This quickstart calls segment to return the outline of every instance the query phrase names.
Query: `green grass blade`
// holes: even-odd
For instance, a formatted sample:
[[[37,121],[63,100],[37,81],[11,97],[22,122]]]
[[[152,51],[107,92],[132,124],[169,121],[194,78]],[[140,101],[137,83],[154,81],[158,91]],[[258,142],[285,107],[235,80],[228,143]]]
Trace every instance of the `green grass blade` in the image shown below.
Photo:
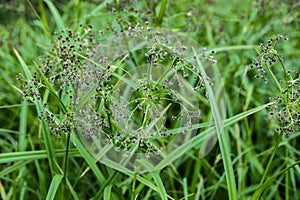
[[[142,177],[137,175],[136,178],[138,181],[147,186],[151,189],[157,192],[159,191],[158,187],[153,184],[153,183]],[[171,196],[167,195],[167,196],[169,199],[173,199]]]
[[[188,189],[187,178],[184,178],[183,181],[183,187],[184,199],[187,200],[188,200]]]
[[[108,185],[110,186],[105,187],[104,191],[104,195],[103,199],[106,200],[110,200],[111,198],[111,193],[112,185]]]
[[[46,198],[46,200],[52,200],[54,199],[58,188],[63,178],[63,175],[59,174],[55,174],[52,180],[49,188],[48,191]]]
[[[19,131],[17,131],[5,129],[0,128],[0,131],[3,132],[10,133],[19,134]]]
[[[110,0],[106,0],[104,1],[97,6],[92,10],[91,11],[86,17],[86,18],[93,17],[95,15],[99,14],[99,11],[104,8],[105,8],[106,5],[112,1]]]
[[[161,199],[166,200],[167,200],[167,194],[162,180],[159,175],[159,172],[157,171],[153,172],[151,172],[151,176],[152,176],[157,186],[159,194],[160,194],[161,198]]]
[[[215,47],[212,49],[218,52],[230,51],[248,49],[254,49],[258,47],[257,45],[235,45],[231,46]],[[209,48],[208,50],[210,50]]]
[[[158,16],[157,21],[159,25],[162,23],[164,15],[165,15],[165,13],[168,1],[166,0],[162,0],[160,6],[160,8]]]
[[[226,176],[227,186],[229,197],[230,200],[237,200],[236,182],[235,180],[232,163],[230,155],[230,144],[227,143],[226,135],[225,135],[223,127],[223,122],[220,115],[215,96],[213,90],[209,84],[209,83],[205,81],[205,85],[208,93],[211,106],[216,129],[219,141],[219,144],[223,160]],[[197,64],[204,79],[207,80],[207,76],[203,66],[198,57],[194,49],[193,49]]]
[[[0,156],[0,163],[7,163],[25,160],[29,161],[40,159],[47,159],[48,157],[47,151],[45,150],[37,150],[33,151],[15,152],[5,153],[1,153]],[[65,149],[58,149],[53,153],[55,153],[57,157],[64,157],[65,155]],[[71,157],[78,156],[76,157],[80,156],[79,151],[78,153],[77,149],[70,149],[69,152],[69,156]]]
[[[57,9],[53,3],[52,1],[48,0],[44,0],[44,1],[47,5],[50,10],[51,13],[59,29],[64,29],[65,27],[63,20]]]
[[[27,125],[28,105],[25,103],[24,102],[21,108],[20,116],[19,131],[19,142],[18,147],[19,151],[23,151],[26,150],[26,137]]]
[[[42,24],[44,28],[44,32],[49,38],[51,37],[51,33],[49,31],[48,26],[48,22],[47,20],[45,11],[44,6],[42,0],[39,0],[39,5],[40,11],[42,15],[42,17],[40,17],[38,13],[30,1],[31,0],[27,0],[27,2],[36,16]]]
[[[76,134],[77,133],[72,133],[71,138],[71,140],[76,147],[79,152],[81,155],[85,160],[88,164],[94,173],[96,177],[101,184],[104,184],[106,179],[98,167],[96,163],[96,161],[94,157],[88,152],[86,148],[82,143],[79,138]]]
[[[260,197],[263,191],[268,187],[275,181],[276,181],[279,176],[285,173],[285,172],[299,164],[300,164],[300,160],[298,160],[298,161],[286,168],[282,170],[276,174],[265,181],[258,189],[254,194],[252,199],[255,200],[256,200],[260,199]]]
[[[68,177],[65,177],[67,186],[68,186],[69,191],[70,189],[70,193],[71,193],[74,200],[79,200],[80,199],[77,194],[73,187],[67,178]]]
[[[30,162],[32,161],[30,160],[21,160],[23,161],[19,161],[15,163],[15,164],[11,166],[6,168],[0,172],[0,177],[2,177],[17,170],[19,170],[24,166]]]
[[[8,105],[0,106],[0,109],[9,108],[21,107],[25,105],[26,104],[28,106],[34,106],[34,104],[26,102],[27,103],[24,102],[20,104]]]

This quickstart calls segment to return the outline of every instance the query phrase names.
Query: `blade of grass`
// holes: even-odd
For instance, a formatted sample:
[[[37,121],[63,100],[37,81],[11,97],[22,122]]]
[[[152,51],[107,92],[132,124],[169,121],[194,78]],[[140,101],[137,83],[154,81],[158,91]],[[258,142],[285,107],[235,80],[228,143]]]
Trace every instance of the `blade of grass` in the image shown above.
[[[151,176],[152,176],[158,188],[158,191],[161,197],[161,199],[166,200],[167,200],[167,194],[162,180],[159,175],[159,172],[157,171],[153,172],[151,172]]]
[[[46,198],[46,200],[52,200],[54,199],[58,188],[60,184],[62,179],[63,179],[63,175],[59,174],[55,174],[52,180],[49,188],[48,191]]]
[[[205,82],[205,85],[208,92],[209,98],[211,104],[212,110],[215,126],[219,141],[219,144],[223,160],[223,162],[226,174],[227,187],[229,196],[229,199],[233,200],[237,200],[237,196],[236,185],[233,169],[232,163],[230,155],[230,144],[227,144],[226,136],[224,133],[223,126],[223,122],[221,118],[213,90],[212,89],[208,82],[206,81]],[[201,74],[204,79],[207,80],[207,76],[203,66],[199,59],[196,52],[194,48],[193,49],[194,55],[196,59],[197,64],[200,70]]]
[[[48,155],[46,150],[37,150],[33,151],[15,152],[5,153],[1,153],[0,156],[0,163],[7,163],[19,161],[24,160],[31,160],[29,161],[40,159],[44,159],[48,158]],[[64,157],[65,155],[65,149],[58,149],[54,151],[57,157]],[[80,156],[79,152],[75,149],[70,149],[69,152],[69,156],[73,157],[76,156]]]
[[[98,192],[95,195],[92,200],[95,199],[95,200],[98,199],[103,199],[104,192],[107,187],[113,185],[116,181],[116,180],[120,174],[118,171],[114,171],[106,180],[107,181],[103,184],[102,185]]]
[[[37,177],[38,180],[37,181],[41,183],[45,182],[46,184],[46,176],[47,176],[42,169],[42,164],[43,166],[42,162],[39,162],[39,160],[34,160],[34,164],[36,169]],[[48,187],[49,186],[45,184],[41,186],[39,191],[41,196],[45,197],[47,192]],[[34,151],[35,151],[35,148],[34,143],[32,139],[30,134],[28,134],[28,140],[31,147],[31,150]]]
[[[19,129],[19,133],[18,142],[19,140],[18,149],[20,151],[24,151],[26,148],[26,138],[27,122],[28,109],[28,105],[25,103],[24,102],[21,108],[20,115]]]
[[[163,182],[159,175],[159,170],[154,171],[150,172],[150,174],[154,180],[157,186],[158,191],[161,197],[161,199],[166,200],[167,200],[167,194],[165,188],[163,184]],[[154,166],[145,159],[142,159],[138,161],[147,169],[150,170],[154,169]]]
[[[110,200],[111,198],[111,193],[112,185],[108,185],[110,186],[106,186],[104,190],[104,194],[103,199],[106,200]]]
[[[104,1],[97,6],[92,10],[91,9],[91,13],[90,11],[89,14],[84,17],[88,18],[92,17],[94,16],[100,13],[99,12],[99,11],[104,8],[107,4],[111,2],[111,0],[106,0]],[[105,14],[107,14],[106,12]]]
[[[273,176],[268,179],[261,185],[259,187],[255,192],[252,199],[255,200],[260,199],[260,197],[263,191],[275,181],[276,181],[276,180],[279,176],[283,174],[290,169],[299,164],[300,164],[300,160],[298,160],[298,161],[286,168],[282,170]]]
[[[142,177],[138,175],[136,175],[136,179],[140,182],[141,182],[141,184],[148,186],[150,189],[151,190],[158,192],[159,192],[159,191],[158,187],[153,184],[153,183],[148,180],[149,179],[151,179],[152,175],[151,173],[147,175],[146,178]],[[173,200],[175,199],[170,196],[171,195],[166,194],[169,199]],[[139,191],[144,187],[140,185],[137,190]],[[136,194],[138,194],[137,192]]]
[[[48,23],[45,11],[43,2],[41,1],[43,0],[39,0],[39,5],[40,11],[42,15],[42,17],[40,17],[38,13],[30,1],[31,0],[27,0],[27,2],[36,16],[42,24],[44,28],[44,32],[49,38],[51,37],[51,33],[49,31],[48,27]]]
[[[19,169],[24,166],[30,162],[32,161],[30,160],[21,160],[23,161],[19,161],[15,163],[13,163],[15,164],[11,166],[6,168],[0,172],[0,177],[2,177],[17,170],[21,170]]]
[[[187,178],[184,178],[183,181],[183,189],[184,199],[187,200],[188,200],[188,189]]]
[[[162,0],[160,4],[160,8],[159,13],[157,19],[157,20],[158,23],[156,24],[160,25],[162,24],[163,18],[165,14],[166,9],[168,1],[166,0]]]
[[[254,49],[258,47],[257,45],[236,45],[232,46],[227,46],[219,47],[211,48],[214,50],[218,52],[229,51],[237,50],[248,49]],[[207,49],[210,50],[210,48]]]
[[[9,108],[21,107],[25,105],[30,106],[34,106],[34,104],[26,102],[27,103],[24,102],[20,104],[8,105],[0,106],[0,109]]]
[[[88,164],[94,173],[96,177],[99,182],[99,183],[104,184],[106,179],[98,167],[96,163],[96,161],[94,157],[88,152],[86,148],[82,143],[76,133],[73,132],[71,138],[72,143],[75,145],[78,151]],[[70,157],[70,153],[69,151],[69,155]]]
[[[74,200],[79,200],[80,199],[77,194],[73,187],[69,181],[65,175],[65,177],[66,183],[68,187],[68,188],[70,191]]]
[[[5,129],[0,128],[0,131],[3,132],[10,133],[19,134],[19,131],[17,131]]]
[[[64,29],[65,27],[64,23],[61,16],[58,11],[56,7],[55,6],[52,1],[48,0],[44,0],[44,1],[47,5],[50,10],[51,13],[59,29]]]

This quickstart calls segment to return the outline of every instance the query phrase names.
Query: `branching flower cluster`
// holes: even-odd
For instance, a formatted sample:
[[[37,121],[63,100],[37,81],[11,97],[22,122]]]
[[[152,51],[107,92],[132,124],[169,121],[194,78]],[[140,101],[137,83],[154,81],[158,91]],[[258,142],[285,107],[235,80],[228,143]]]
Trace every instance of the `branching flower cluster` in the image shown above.
[[[115,152],[125,151],[124,156],[128,155],[133,150],[144,153],[147,158],[152,153],[158,156],[160,151],[177,133],[170,132],[173,128],[186,127],[179,133],[185,135],[194,123],[199,123],[201,113],[197,105],[199,100],[194,93],[205,94],[205,81],[212,85],[212,80],[204,80],[199,70],[183,57],[188,47],[173,41],[168,36],[150,28],[147,22],[145,27],[138,24],[134,25],[129,24],[125,25],[119,20],[119,26],[106,28],[108,33],[96,30],[91,26],[81,26],[77,31],[63,30],[52,43],[52,48],[47,55],[41,58],[32,80],[25,80],[20,74],[18,78],[23,81],[22,87],[25,98],[30,101],[41,100],[41,95],[46,91],[50,91],[50,96],[46,97],[42,113],[39,113],[40,119],[46,121],[49,129],[59,137],[65,133],[70,135],[72,127],[87,138],[101,137],[101,145],[114,145]],[[144,38],[139,43],[148,43],[152,46],[133,52],[143,59],[138,60],[121,45],[118,39],[128,38],[125,44]],[[203,48],[203,53],[200,54],[201,58],[213,64],[217,62]],[[108,47],[100,45],[109,39],[114,38]],[[111,54],[118,54],[117,60],[111,60]],[[195,95],[195,99],[185,99],[186,97]],[[132,67],[132,63],[139,68]]]
[[[295,71],[287,70],[284,65],[284,61],[281,55],[276,51],[275,47],[278,42],[284,40],[289,40],[281,35],[277,35],[277,37],[269,39],[266,44],[261,43],[258,51],[258,55],[256,59],[252,61],[252,63],[249,68],[254,69],[258,72],[255,76],[257,78],[261,78],[267,83],[269,78],[271,78],[273,82],[271,83],[276,85],[279,91],[278,95],[272,97],[269,99],[274,100],[274,104],[268,107],[270,111],[270,116],[278,120],[280,126],[277,130],[283,133],[287,136],[300,130],[300,88],[300,79],[299,72]],[[279,63],[283,77],[275,76],[274,70],[275,72],[277,66],[276,63]]]
[[[280,125],[280,126],[279,130],[284,133],[287,137],[293,133],[294,133],[300,130],[300,76],[296,77],[296,78],[289,81],[287,87],[284,88],[281,94],[282,95],[277,96],[275,100],[276,103],[272,106],[270,106],[270,115],[279,121]]]

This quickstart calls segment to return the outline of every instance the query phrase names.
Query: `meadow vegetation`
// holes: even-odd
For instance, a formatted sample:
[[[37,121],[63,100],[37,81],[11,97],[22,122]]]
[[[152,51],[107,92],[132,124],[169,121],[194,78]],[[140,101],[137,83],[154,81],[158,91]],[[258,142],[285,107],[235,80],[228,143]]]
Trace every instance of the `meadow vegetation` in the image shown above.
[[[300,199],[300,153],[299,149],[300,105],[300,75],[299,71],[300,41],[300,3],[296,1],[263,1],[214,1],[182,0],[178,1],[158,0],[119,0],[67,1],[63,0],[11,1],[0,2],[0,176],[0,199],[186,199]],[[141,154],[141,168],[136,169],[127,158],[133,149]],[[90,142],[101,134],[100,144]],[[175,38],[183,38],[184,34],[184,44],[178,44]],[[168,150],[165,146],[169,143],[178,148]],[[207,136],[205,142],[201,133],[214,133]],[[135,66],[149,66],[139,68],[134,72]],[[127,99],[126,105],[121,98]]]

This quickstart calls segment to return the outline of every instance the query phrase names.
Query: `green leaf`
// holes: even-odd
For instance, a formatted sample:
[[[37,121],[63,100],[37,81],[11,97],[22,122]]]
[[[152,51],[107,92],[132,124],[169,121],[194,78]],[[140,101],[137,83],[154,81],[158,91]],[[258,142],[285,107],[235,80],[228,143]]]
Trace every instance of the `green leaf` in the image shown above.
[[[39,159],[44,159],[48,158],[48,155],[46,150],[36,150],[34,151],[15,152],[5,153],[1,153],[0,156],[0,163],[7,163],[25,160],[27,161],[31,161]],[[59,150],[55,150],[54,152],[57,157],[64,157],[65,155],[65,149],[57,149]],[[80,156],[79,152],[75,149],[70,149],[69,152],[69,156],[73,157],[74,156]]]
[[[19,151],[23,151],[26,150],[26,138],[27,122],[28,108],[28,104],[24,102],[22,107],[21,108],[20,115],[19,132],[19,136],[18,141],[19,139],[18,147]]]
[[[48,0],[44,0],[44,1],[47,5],[50,10],[51,13],[59,29],[64,29],[65,27],[63,20],[57,9],[53,3],[52,1]]]
[[[211,105],[215,127],[218,136],[220,149],[222,154],[223,162],[226,174],[227,187],[230,200],[236,200],[237,198],[236,184],[233,169],[232,163],[230,155],[230,144],[227,143],[226,136],[224,132],[223,126],[223,122],[221,118],[220,112],[217,104],[217,100],[215,96],[214,92],[212,88],[207,81],[205,81],[205,86],[208,93],[209,99]],[[207,80],[207,76],[203,66],[198,57],[193,47],[194,57],[195,55],[195,57],[202,76],[205,79],[203,80]]]
[[[99,182],[99,183],[104,184],[106,179],[98,167],[96,163],[96,161],[94,157],[88,152],[86,148],[82,143],[76,133],[73,133],[71,137],[71,139],[73,143],[74,144],[81,155],[85,160],[88,164],[94,173]]]
[[[60,184],[63,177],[63,175],[59,174],[55,174],[55,175],[52,180],[49,188],[47,193],[46,200],[52,200],[54,199],[58,188]]]
[[[151,174],[158,188],[158,191],[161,197],[161,199],[166,200],[167,200],[167,194],[165,188],[163,184],[163,182],[159,175],[159,172],[157,171],[153,172],[151,172]]]
[[[111,198],[111,191],[112,185],[108,185],[110,186],[105,187],[104,192],[104,200],[110,200]]]
[[[80,199],[77,194],[73,187],[67,178],[68,177],[64,177],[66,178],[66,183],[71,193],[74,200],[79,200]]]
[[[4,177],[3,176],[13,172],[17,170],[21,170],[22,166],[23,167],[30,162],[32,161],[29,160],[22,160],[15,163],[15,164],[4,169],[0,172],[0,177]]]
[[[261,199],[260,198],[260,197],[263,191],[273,183],[279,176],[283,174],[290,169],[299,164],[300,164],[300,160],[298,160],[298,161],[286,168],[282,170],[273,176],[268,179],[258,188],[254,194],[252,199],[255,200]]]

